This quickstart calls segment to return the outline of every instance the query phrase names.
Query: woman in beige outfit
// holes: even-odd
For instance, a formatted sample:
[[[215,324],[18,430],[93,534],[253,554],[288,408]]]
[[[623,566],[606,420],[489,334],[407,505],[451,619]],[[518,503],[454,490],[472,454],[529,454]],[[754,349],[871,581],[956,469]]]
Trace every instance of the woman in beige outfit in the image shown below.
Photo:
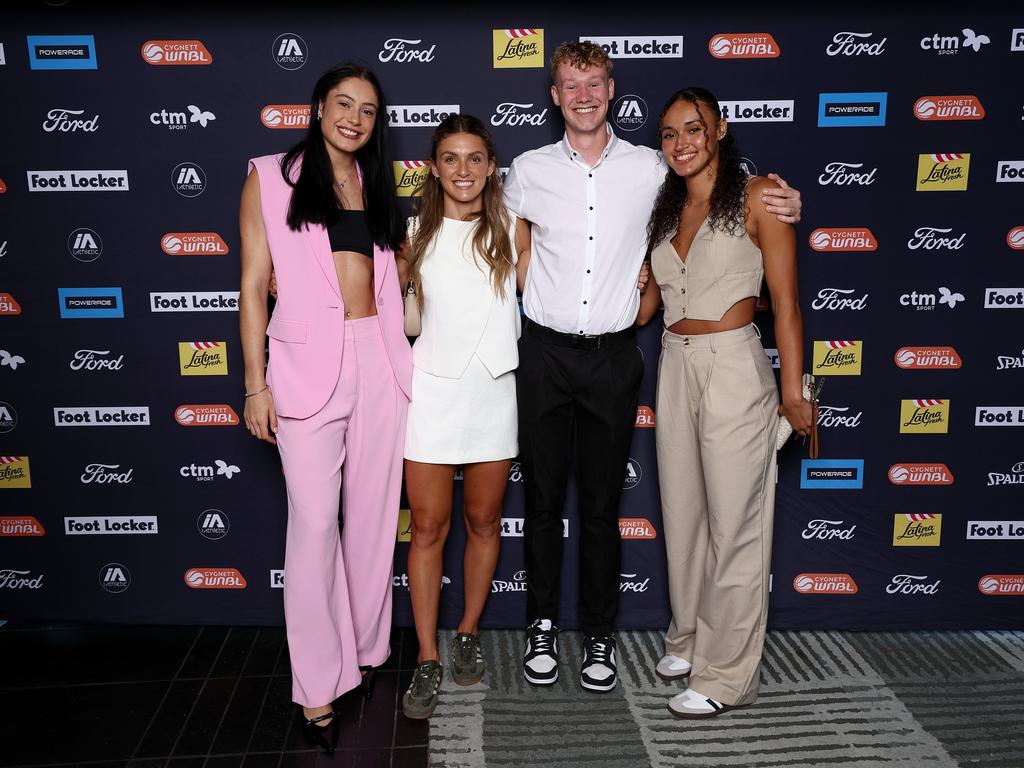
[[[747,177],[740,164],[740,154],[714,96],[702,88],[687,88],[671,96],[660,117],[661,149],[670,168],[656,201],[648,228],[652,279],[642,298],[638,323],[648,323],[663,302],[665,328],[658,377],[656,441],[673,619],[666,636],[666,653],[655,670],[663,679],[689,679],[689,687],[669,702],[669,710],[679,718],[709,718],[756,700],[767,609],[775,483],[775,439],[779,417],[788,419],[800,435],[810,432],[811,408],[801,395],[802,333],[798,302],[794,232],[761,203],[762,192],[778,185],[767,177]],[[752,321],[762,279],[768,280],[781,366],[781,406],[775,379]]]

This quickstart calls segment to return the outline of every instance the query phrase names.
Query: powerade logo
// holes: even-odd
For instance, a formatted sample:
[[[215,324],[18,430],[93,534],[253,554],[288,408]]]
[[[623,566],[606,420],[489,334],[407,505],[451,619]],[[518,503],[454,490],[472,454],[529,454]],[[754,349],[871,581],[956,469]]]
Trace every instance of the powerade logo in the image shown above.
[[[58,295],[60,314],[61,319],[90,318],[124,318],[124,312],[122,290],[119,286],[106,288],[58,288]]]
[[[856,93],[819,93],[818,118],[818,127],[861,127],[884,126],[886,121],[887,92],[860,92]]]
[[[36,70],[69,70],[98,69],[95,44],[93,35],[28,35],[27,40],[30,69]]]
[[[800,489],[863,489],[863,481],[864,459],[802,459],[801,466]]]

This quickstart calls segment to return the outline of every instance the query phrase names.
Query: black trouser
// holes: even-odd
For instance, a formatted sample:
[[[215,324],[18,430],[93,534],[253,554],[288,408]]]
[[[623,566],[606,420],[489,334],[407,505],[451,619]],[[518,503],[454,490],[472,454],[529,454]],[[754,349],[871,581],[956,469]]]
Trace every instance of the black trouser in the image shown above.
[[[519,344],[519,366],[516,376],[519,419],[519,443],[525,490],[524,548],[527,577],[527,606],[529,622],[542,618],[557,620],[563,539],[562,519],[571,454],[574,448],[580,525],[579,621],[586,635],[610,633],[618,610],[620,557],[619,504],[628,462],[643,364],[633,329],[591,338],[559,333],[527,320]]]

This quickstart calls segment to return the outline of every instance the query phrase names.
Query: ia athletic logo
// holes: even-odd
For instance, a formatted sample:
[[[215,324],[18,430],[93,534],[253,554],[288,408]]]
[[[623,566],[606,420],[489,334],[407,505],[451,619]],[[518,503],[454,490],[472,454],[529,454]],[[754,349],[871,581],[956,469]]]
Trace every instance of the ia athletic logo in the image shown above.
[[[629,458],[627,464],[623,488],[625,490],[631,489],[637,486],[641,481],[643,473],[640,463],[634,459]]]
[[[103,247],[102,240],[96,231],[88,228],[79,228],[72,231],[68,238],[67,245],[69,253],[77,260],[84,263],[95,261],[101,255]]]
[[[186,197],[197,197],[206,190],[206,174],[199,165],[191,162],[184,162],[176,166],[172,172],[172,186],[177,193]]]
[[[224,538],[228,533],[230,529],[230,522],[227,514],[221,510],[217,509],[207,509],[200,513],[197,519],[197,528],[199,533],[205,538],[211,540],[218,540]]]
[[[16,428],[18,421],[17,413],[13,406],[6,402],[0,400],[0,434],[5,434],[11,432]]]
[[[101,567],[98,576],[101,587],[106,591],[113,594],[118,594],[127,590],[131,584],[131,574],[129,570],[125,565],[118,563],[109,563]]]
[[[282,68],[288,70],[296,70],[301,68],[306,62],[308,55],[308,49],[304,40],[298,35],[294,33],[284,33],[275,39],[272,49],[272,54],[276,63]]]
[[[623,131],[634,131],[643,127],[647,120],[649,112],[646,102],[639,96],[635,94],[627,94],[616,100],[613,105],[614,124]]]

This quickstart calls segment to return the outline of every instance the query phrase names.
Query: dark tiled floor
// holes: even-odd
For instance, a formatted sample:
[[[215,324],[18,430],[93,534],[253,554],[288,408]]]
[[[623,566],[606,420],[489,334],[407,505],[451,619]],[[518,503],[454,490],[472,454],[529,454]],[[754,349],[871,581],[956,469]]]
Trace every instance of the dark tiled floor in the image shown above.
[[[391,657],[378,673],[371,701],[351,692],[335,702],[340,725],[337,753],[331,757],[321,755],[302,738],[299,708],[290,702],[291,682],[284,629],[245,627],[143,627],[60,625],[45,626],[11,623],[0,628],[0,767],[61,765],[97,768],[423,768],[428,764],[426,721],[409,721],[400,714],[400,695],[415,664],[416,640],[411,630],[394,630]]]

